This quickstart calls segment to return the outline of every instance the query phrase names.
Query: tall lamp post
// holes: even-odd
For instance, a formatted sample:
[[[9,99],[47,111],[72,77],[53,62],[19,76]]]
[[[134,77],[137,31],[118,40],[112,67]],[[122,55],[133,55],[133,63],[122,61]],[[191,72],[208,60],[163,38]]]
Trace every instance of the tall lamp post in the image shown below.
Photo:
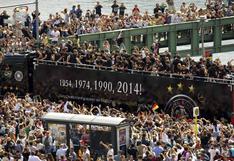
[[[203,16],[200,17],[201,29],[201,36],[202,50],[202,57],[206,56],[205,55],[205,51],[204,42],[204,27],[205,17]]]
[[[234,84],[232,84],[231,83],[230,88],[232,92],[232,113],[231,118],[231,122],[234,126]],[[230,73],[230,77],[233,82],[234,82],[234,59],[233,59],[228,63],[230,63],[232,72]]]
[[[39,31],[39,13],[38,0],[35,1],[35,5],[36,11],[35,9],[36,21],[36,41],[37,47],[38,49],[40,44]]]

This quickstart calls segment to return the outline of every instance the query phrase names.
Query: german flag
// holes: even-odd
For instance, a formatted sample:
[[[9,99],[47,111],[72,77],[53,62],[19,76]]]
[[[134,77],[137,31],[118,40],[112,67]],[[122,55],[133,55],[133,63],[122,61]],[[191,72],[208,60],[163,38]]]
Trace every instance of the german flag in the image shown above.
[[[204,56],[204,57],[210,60],[212,60],[213,56],[213,55],[212,51],[209,50],[205,51]]]
[[[159,107],[157,103],[154,103],[151,108],[151,109],[154,113]]]

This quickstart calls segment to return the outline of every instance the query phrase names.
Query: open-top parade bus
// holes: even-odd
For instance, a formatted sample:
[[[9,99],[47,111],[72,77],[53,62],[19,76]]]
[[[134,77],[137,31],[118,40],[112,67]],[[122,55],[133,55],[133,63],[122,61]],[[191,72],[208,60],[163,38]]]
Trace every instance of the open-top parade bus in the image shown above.
[[[156,103],[162,111],[177,117],[184,115],[192,118],[192,108],[198,106],[200,109],[200,116],[208,118],[225,118],[233,122],[234,100],[234,93],[233,91],[234,83],[232,79],[223,79],[209,78],[160,73],[154,73],[130,70],[126,72],[117,72],[113,71],[109,68],[98,68],[92,65],[64,64],[56,62],[46,61],[37,61],[32,54],[22,54],[24,55],[6,56],[1,64],[1,78],[0,90],[2,95],[6,92],[15,92],[18,96],[22,96],[28,93],[39,96],[42,98],[49,98],[53,100],[64,99],[68,99],[80,101],[97,102],[115,105],[124,104],[131,110],[135,111],[140,107],[146,107]]]

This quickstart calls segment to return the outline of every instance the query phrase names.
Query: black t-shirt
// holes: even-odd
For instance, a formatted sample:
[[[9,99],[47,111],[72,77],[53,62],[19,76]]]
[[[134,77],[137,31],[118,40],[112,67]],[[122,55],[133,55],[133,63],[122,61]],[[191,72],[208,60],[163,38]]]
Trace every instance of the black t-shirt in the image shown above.
[[[136,161],[137,157],[137,151],[136,147],[133,147],[128,149],[128,154],[133,156],[133,157]]]
[[[103,62],[102,59],[96,59],[96,65],[102,65]]]
[[[143,142],[141,143],[147,146],[151,145],[149,144],[151,143],[147,140],[142,138],[141,142]]]
[[[212,77],[217,78],[218,76],[218,74],[217,67],[214,65],[210,66],[208,69],[209,77]]]
[[[205,69],[204,68],[200,68],[197,72],[197,75],[201,77],[205,77],[206,75]]]
[[[55,56],[55,61],[57,61],[60,57],[61,56],[60,53],[56,53]]]
[[[201,143],[204,148],[204,145],[208,145],[208,143],[210,139],[210,137],[208,136],[202,136],[201,139]]]
[[[160,9],[159,7],[155,7],[154,10],[154,14],[158,14],[158,13]]]
[[[182,61],[179,59],[175,59],[173,60],[174,72],[177,73],[178,73],[178,69],[179,70],[177,66],[179,63],[182,64]]]
[[[28,161],[30,153],[31,152],[23,152],[22,156],[23,154],[23,161]]]
[[[75,55],[72,53],[68,54],[70,55],[70,63],[77,63],[76,55]]]
[[[74,47],[70,44],[66,44],[67,50],[67,52],[72,52],[73,48]]]
[[[3,26],[4,26],[4,20],[9,18],[10,16],[5,14],[1,14],[0,17],[0,25]]]
[[[119,5],[118,4],[114,4],[110,7],[112,8],[112,13],[118,14],[116,13],[118,13]]]
[[[95,8],[96,12],[96,14],[101,15],[101,10],[102,6],[101,5],[97,5]]]
[[[66,62],[67,60],[67,56],[68,56],[67,52],[60,52],[60,61],[62,62]]]
[[[123,16],[126,8],[125,6],[120,6],[119,9],[119,15]]]
[[[47,54],[46,60],[51,60],[51,58],[52,52],[50,48],[46,48],[45,52],[44,53],[46,56]]]
[[[227,75],[227,71],[226,73],[225,69],[223,69],[219,70],[219,72],[218,76],[221,80],[222,79]]]
[[[107,60],[104,64],[105,66],[110,67],[111,67],[112,63],[111,59],[107,59]]]
[[[79,8],[77,8],[76,13],[77,18],[80,18],[82,15],[82,10]]]

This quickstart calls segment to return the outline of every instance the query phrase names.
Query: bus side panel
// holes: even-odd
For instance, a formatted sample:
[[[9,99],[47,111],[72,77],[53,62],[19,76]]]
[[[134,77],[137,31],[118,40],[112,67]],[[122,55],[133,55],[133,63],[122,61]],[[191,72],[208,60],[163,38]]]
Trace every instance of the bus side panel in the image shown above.
[[[153,103],[157,103],[159,106],[159,110],[172,114],[177,114],[183,112],[188,113],[191,118],[192,115],[192,110],[194,106],[199,106],[202,117],[213,118],[219,118],[224,117],[231,121],[232,105],[232,92],[230,86],[226,84],[207,82],[203,80],[193,80],[180,77],[176,78],[171,78],[167,76],[156,76],[144,74],[132,74],[124,72],[117,72],[98,70],[76,68],[69,66],[56,66],[54,65],[38,64],[34,72],[34,93],[46,98],[70,99],[94,102],[101,102],[113,104],[118,104],[122,103],[127,104],[129,109],[132,108],[134,113],[139,106],[140,105],[148,105],[145,109],[150,109]],[[173,97],[174,100],[169,104],[167,109],[164,108]]]
[[[29,85],[28,66],[27,57],[23,55],[18,55],[20,56],[6,56],[3,61],[0,65],[1,66],[0,73],[0,92],[2,96],[7,92],[13,92],[18,96],[24,96],[28,91],[29,93]]]

